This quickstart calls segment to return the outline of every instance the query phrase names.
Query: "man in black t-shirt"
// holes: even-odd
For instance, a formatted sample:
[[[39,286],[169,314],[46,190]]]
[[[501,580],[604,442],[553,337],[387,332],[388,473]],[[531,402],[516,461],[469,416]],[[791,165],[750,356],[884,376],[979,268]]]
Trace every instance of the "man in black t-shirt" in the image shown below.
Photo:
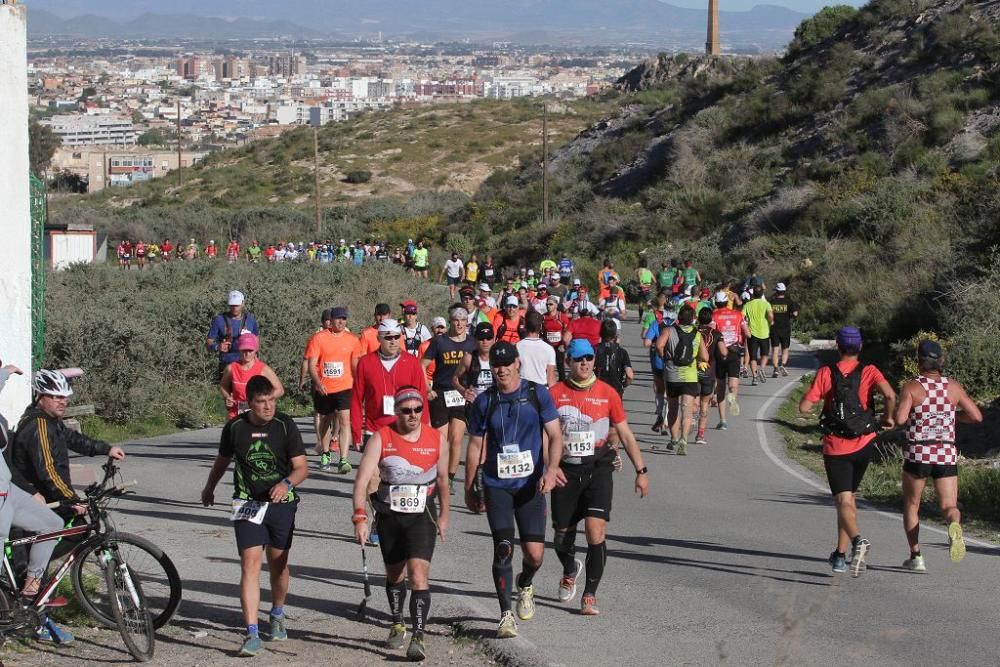
[[[780,282],[775,286],[775,292],[770,302],[774,320],[770,328],[770,339],[773,352],[773,360],[774,368],[772,377],[778,377],[779,371],[784,376],[789,375],[786,369],[789,355],[792,324],[799,314],[798,306],[788,297],[786,285]]]
[[[289,582],[288,551],[291,545],[299,496],[295,488],[307,478],[308,470],[301,434],[290,417],[276,411],[275,388],[267,378],[259,375],[251,378],[245,387],[249,410],[228,422],[223,430],[218,454],[200,498],[205,506],[214,505],[214,489],[235,458],[233,506],[232,516],[241,563],[241,601],[247,633],[240,651],[240,656],[253,656],[262,648],[257,622],[260,597],[259,580],[262,558],[262,547],[266,548],[272,592],[272,608],[269,616],[271,641],[288,639],[283,608]]]

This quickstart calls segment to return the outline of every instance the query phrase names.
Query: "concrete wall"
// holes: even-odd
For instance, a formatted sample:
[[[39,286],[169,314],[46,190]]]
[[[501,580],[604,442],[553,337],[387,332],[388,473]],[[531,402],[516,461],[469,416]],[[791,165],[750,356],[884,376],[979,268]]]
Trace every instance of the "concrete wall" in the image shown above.
[[[10,421],[16,421],[30,400],[29,377],[31,370],[31,302],[30,234],[27,71],[26,50],[26,10],[25,5],[0,5],[0,127],[0,203],[3,211],[0,222],[0,268],[0,305],[3,311],[0,321],[0,359],[4,364],[14,363],[26,372],[25,376],[12,378],[0,396],[0,412]]]

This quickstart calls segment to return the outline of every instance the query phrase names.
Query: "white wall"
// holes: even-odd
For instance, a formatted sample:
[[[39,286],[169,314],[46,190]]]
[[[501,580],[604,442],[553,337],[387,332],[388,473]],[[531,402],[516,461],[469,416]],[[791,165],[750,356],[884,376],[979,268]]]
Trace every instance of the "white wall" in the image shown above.
[[[0,357],[4,364],[14,363],[26,372],[25,376],[12,378],[0,396],[0,411],[10,422],[15,422],[30,400],[28,377],[31,371],[31,299],[30,236],[27,69],[26,52],[26,10],[24,5],[0,5],[0,130],[0,206],[4,212],[0,219],[0,266],[0,297]]]

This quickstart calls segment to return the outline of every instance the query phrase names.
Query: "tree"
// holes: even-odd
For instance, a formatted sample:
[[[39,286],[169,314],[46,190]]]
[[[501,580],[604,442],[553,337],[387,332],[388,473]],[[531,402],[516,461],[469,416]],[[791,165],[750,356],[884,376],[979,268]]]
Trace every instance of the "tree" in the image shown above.
[[[837,5],[824,8],[812,17],[805,20],[797,27],[788,49],[788,58],[793,59],[813,46],[835,35],[845,23],[857,14],[857,9],[847,5]]]
[[[40,177],[50,164],[55,152],[61,143],[61,139],[54,134],[50,127],[40,124],[36,121],[32,120],[29,125],[29,151],[30,169],[33,174]]]
[[[153,128],[144,132],[138,137],[137,142],[140,146],[163,145],[167,143],[167,139],[161,129],[157,128]]]
[[[97,91],[96,88],[88,86],[89,87],[84,87],[79,98],[80,102],[86,100],[97,95]]]
[[[136,124],[144,122],[145,117],[140,110],[136,110],[132,112],[131,117],[133,123]]]

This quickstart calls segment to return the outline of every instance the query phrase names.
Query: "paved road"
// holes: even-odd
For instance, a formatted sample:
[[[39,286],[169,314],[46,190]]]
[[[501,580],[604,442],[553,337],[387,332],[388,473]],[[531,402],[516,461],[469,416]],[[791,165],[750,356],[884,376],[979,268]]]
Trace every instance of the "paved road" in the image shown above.
[[[535,583],[539,608],[534,621],[520,623],[519,639],[488,644],[520,662],[555,665],[704,665],[727,664],[892,665],[989,663],[1000,653],[1000,638],[994,630],[997,551],[973,546],[962,565],[949,563],[943,535],[925,532],[926,576],[905,572],[898,567],[908,552],[899,520],[868,509],[861,512],[860,525],[873,544],[869,570],[858,579],[831,574],[826,558],[834,543],[835,518],[827,493],[810,473],[783,458],[783,443],[769,418],[790,386],[813,362],[803,353],[793,359],[793,377],[741,389],[742,416],[731,420],[728,432],[710,431],[708,446],[690,446],[687,458],[664,452],[664,438],[651,433],[650,376],[634,322],[623,330],[639,371],[637,385],[626,392],[626,406],[651,470],[652,495],[643,501],[631,494],[631,474],[618,474],[606,574],[598,595],[603,616],[587,619],[556,602],[559,563],[550,549]],[[215,635],[228,637],[223,628],[239,625],[237,592],[238,568],[231,531],[223,509],[203,509],[195,503],[213,457],[217,428],[130,444],[127,475],[141,480],[139,495],[121,503],[124,528],[145,534],[171,552],[186,582],[186,596],[180,621],[185,629],[211,628]],[[379,662],[389,657],[376,643],[384,627],[356,626],[348,619],[360,598],[357,546],[350,543],[350,478],[314,471],[305,486],[295,547],[291,607],[300,615],[299,642],[285,646],[280,659],[297,665],[315,642],[347,650],[346,663]],[[432,615],[444,623],[461,622],[474,637],[492,637],[499,612],[490,581],[491,544],[485,518],[456,510],[450,539],[438,549],[432,572],[435,594]],[[385,625],[385,598],[377,589],[374,604],[379,624]],[[214,647],[204,662],[214,662],[223,648]],[[458,661],[483,660],[470,652]]]

